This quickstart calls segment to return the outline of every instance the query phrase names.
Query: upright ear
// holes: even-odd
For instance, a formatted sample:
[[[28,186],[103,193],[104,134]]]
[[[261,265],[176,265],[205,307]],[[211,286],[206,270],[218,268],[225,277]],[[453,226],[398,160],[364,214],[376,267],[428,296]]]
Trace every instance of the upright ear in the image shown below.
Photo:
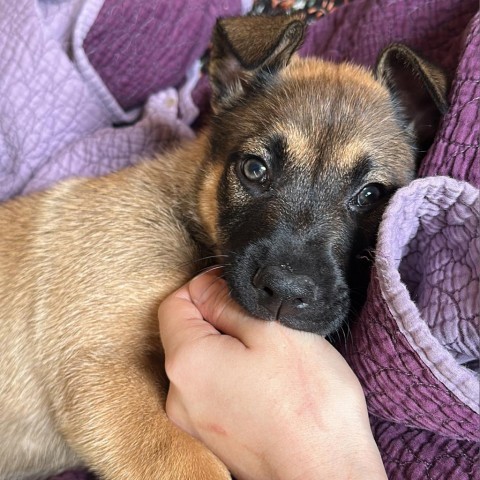
[[[292,55],[299,46],[303,38],[305,29],[305,22],[298,16],[291,16],[283,15],[274,17],[260,16],[235,17],[218,20],[213,33],[211,55],[209,65],[209,73],[212,90],[212,108],[217,111],[232,104],[261,73],[269,75],[274,74],[287,65]]]
[[[392,98],[399,116],[406,129],[412,136],[420,155],[424,154],[433,142],[441,116],[448,110],[447,95],[448,83],[446,75],[440,69],[425,61],[403,44],[393,44],[382,51],[377,61],[376,70],[376,78],[389,89]]]

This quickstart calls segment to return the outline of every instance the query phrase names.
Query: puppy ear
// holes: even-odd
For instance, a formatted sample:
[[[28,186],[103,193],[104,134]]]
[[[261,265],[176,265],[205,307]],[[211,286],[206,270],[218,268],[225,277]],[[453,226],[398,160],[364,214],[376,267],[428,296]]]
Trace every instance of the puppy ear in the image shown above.
[[[284,15],[271,17],[263,16],[257,16],[235,17],[218,20],[213,33],[212,48],[209,66],[209,73],[212,90],[212,106],[215,112],[229,105],[242,94],[248,86],[263,73],[271,76],[287,65],[292,55],[299,46],[303,38],[305,29],[305,23],[301,17]]]
[[[444,72],[421,58],[403,44],[393,44],[382,51],[377,61],[376,70],[376,78],[389,89],[397,111],[402,122],[407,130],[411,134],[420,155],[424,154],[432,144],[441,116],[448,110],[447,95],[448,81]]]

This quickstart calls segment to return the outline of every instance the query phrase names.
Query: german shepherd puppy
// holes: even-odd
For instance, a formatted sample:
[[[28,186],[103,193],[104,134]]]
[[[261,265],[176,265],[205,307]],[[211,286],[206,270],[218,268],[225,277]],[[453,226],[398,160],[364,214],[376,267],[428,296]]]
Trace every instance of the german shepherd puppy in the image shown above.
[[[417,159],[431,141],[440,116],[445,110],[446,80],[442,74],[403,45],[393,45],[381,53],[375,73],[349,64],[336,65],[315,59],[302,59],[293,54],[302,41],[305,25],[297,17],[246,17],[220,20],[215,27],[210,67],[213,119],[198,139],[158,158],[102,178],[73,179],[44,192],[6,202],[0,209],[0,480],[37,478],[71,467],[88,466],[104,480],[217,480],[231,478],[225,466],[203,445],[174,426],[166,417],[164,404],[167,387],[157,324],[157,309],[163,298],[198,272],[200,258],[220,259],[234,298],[253,316],[325,335],[340,327],[350,308],[349,291],[356,254],[373,244],[382,209],[393,192],[413,179]]]

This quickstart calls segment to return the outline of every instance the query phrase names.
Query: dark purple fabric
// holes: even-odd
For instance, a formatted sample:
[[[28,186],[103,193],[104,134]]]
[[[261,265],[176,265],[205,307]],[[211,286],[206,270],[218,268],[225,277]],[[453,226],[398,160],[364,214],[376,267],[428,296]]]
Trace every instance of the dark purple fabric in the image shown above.
[[[404,425],[381,420],[373,418],[372,423],[372,428],[376,439],[381,449],[384,462],[389,475],[388,479],[417,480],[478,480],[479,476],[478,461],[480,453],[479,444],[474,442],[453,440],[425,430],[408,427]]]
[[[460,55],[460,61],[456,69],[450,95],[451,102],[454,106],[445,116],[442,123],[442,127],[437,136],[436,142],[423,162],[420,173],[421,176],[434,175],[447,175],[459,179],[467,181],[480,188],[480,165],[479,156],[480,134],[480,17],[478,13],[465,32],[466,36],[461,37],[462,41]],[[477,1],[477,10],[479,5]]]
[[[165,0],[106,0],[95,22],[85,39],[83,45],[90,62],[120,105],[127,110],[142,104],[151,93],[172,86],[177,86],[183,79],[187,68],[202,55],[208,45],[212,28],[217,17],[241,14],[241,2],[200,0],[168,1],[168,9]]]
[[[373,270],[368,299],[360,317],[352,328],[352,343],[348,342],[346,355],[364,385],[370,413],[380,418],[432,431],[449,438],[478,441],[480,423],[477,415],[464,405],[433,376],[429,368],[423,363],[399,330],[384,299],[377,280],[377,272]]]
[[[407,342],[394,321],[380,290],[375,270],[373,271],[366,305],[357,321],[352,328],[345,355],[363,385],[372,419],[373,430],[390,480],[421,479],[471,479],[472,466],[480,453],[479,434],[480,424],[478,416],[461,402],[436,379]],[[450,462],[449,456],[461,459],[445,470],[445,464]],[[447,475],[449,468],[454,471],[456,475]],[[447,444],[449,450],[443,450]]]
[[[374,65],[379,51],[392,42],[403,42],[446,70],[454,80],[450,94],[450,101],[454,106],[445,117],[437,141],[423,162],[420,175],[450,175],[460,180],[467,180],[476,186],[480,186],[480,169],[478,158],[480,131],[479,105],[480,101],[480,29],[478,12],[479,6],[477,0],[445,0],[423,1],[417,0],[395,1],[383,0],[377,1],[367,0],[354,2],[339,9],[310,27],[307,38],[301,51],[303,55],[312,55],[335,61],[351,61],[370,67]]]
[[[478,4],[475,0],[449,1],[443,0],[423,1],[415,0],[395,1],[381,0],[355,1],[339,9],[310,27],[307,38],[302,49],[303,55],[312,55],[335,61],[350,60],[370,67],[374,65],[378,54],[384,47],[393,42],[402,42],[422,53],[432,61],[453,73],[457,65],[466,26],[478,9]]]

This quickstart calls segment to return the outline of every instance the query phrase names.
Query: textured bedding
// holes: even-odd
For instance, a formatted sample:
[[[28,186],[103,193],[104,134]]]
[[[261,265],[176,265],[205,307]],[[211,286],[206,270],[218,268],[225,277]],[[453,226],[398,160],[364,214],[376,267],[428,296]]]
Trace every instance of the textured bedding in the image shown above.
[[[387,209],[381,225],[366,305],[340,347],[361,381],[366,394],[373,429],[390,479],[445,479],[462,480],[480,478],[474,465],[480,454],[479,376],[474,367],[480,353],[479,223],[480,151],[480,19],[477,0],[356,0],[311,25],[301,53],[338,61],[346,59],[372,67],[379,50],[392,41],[403,41],[445,69],[451,75],[450,108],[442,122],[435,142],[422,163],[419,179],[397,192]],[[44,0],[0,0],[0,200],[38,190],[70,176],[96,176],[130,165],[176,141],[196,135],[192,127],[209,94],[198,60],[206,49],[215,17],[244,13],[252,6],[250,0],[184,0],[180,2],[165,0],[71,0],[63,2]],[[86,472],[68,472],[54,478],[64,480],[86,480]]]
[[[124,0],[68,0],[59,2],[48,0],[0,0],[0,152],[0,200],[45,188],[58,180],[72,176],[94,176],[104,174],[136,162],[155,151],[164,148],[170,143],[194,135],[189,127],[199,112],[191,99],[190,92],[199,76],[199,64],[195,61],[207,48],[212,27],[217,17],[243,13],[241,0],[216,1],[202,0],[184,0],[180,2],[164,0]],[[116,55],[109,54],[114,47]]]

